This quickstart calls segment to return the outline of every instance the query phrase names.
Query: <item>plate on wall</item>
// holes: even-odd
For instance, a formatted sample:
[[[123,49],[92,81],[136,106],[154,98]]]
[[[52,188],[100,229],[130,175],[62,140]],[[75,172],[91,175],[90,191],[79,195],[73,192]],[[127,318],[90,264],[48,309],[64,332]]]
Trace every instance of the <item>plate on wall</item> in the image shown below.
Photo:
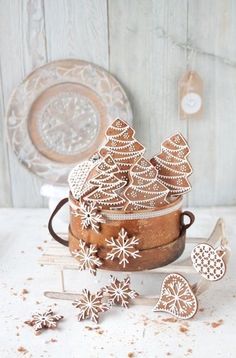
[[[132,113],[129,101],[123,89],[117,80],[108,72],[96,65],[85,61],[69,59],[51,62],[35,70],[16,88],[10,99],[7,111],[7,129],[10,144],[19,160],[32,172],[50,182],[63,184],[67,182],[68,173],[75,164],[87,158],[97,150],[104,142],[106,128],[117,116],[132,124]]]

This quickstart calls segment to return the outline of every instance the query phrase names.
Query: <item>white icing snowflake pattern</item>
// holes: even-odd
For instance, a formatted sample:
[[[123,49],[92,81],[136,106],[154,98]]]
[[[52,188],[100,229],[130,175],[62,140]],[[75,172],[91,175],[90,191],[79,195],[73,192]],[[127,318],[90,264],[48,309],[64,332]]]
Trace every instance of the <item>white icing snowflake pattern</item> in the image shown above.
[[[87,270],[94,275],[96,275],[96,269],[103,264],[97,255],[98,249],[97,251],[96,245],[90,244],[89,246],[82,240],[80,240],[79,246],[79,250],[72,251],[72,253],[79,263],[79,269],[80,271]]]
[[[82,292],[82,297],[78,300],[74,301],[73,304],[76,308],[79,308],[78,319],[80,321],[89,318],[95,323],[98,323],[99,315],[99,313],[107,311],[110,307],[111,307],[109,303],[103,302],[102,303],[103,297],[103,290],[98,291],[97,293],[93,294],[92,294],[89,290],[85,289]]]
[[[81,224],[83,229],[87,229],[90,228],[98,233],[100,229],[100,225],[101,223],[105,223],[105,219],[103,217],[99,212],[95,202],[89,204],[82,202],[80,202],[80,204],[79,209],[75,212],[74,213],[75,216],[77,216],[81,217]]]
[[[64,318],[60,315],[55,315],[51,308],[46,311],[47,312],[42,313],[38,312],[32,315],[32,319],[25,322],[27,324],[34,327],[35,332],[41,331],[43,329],[52,328],[50,329],[56,328],[57,324],[58,321]]]
[[[131,238],[128,238],[127,233],[124,228],[122,228],[118,235],[118,239],[114,239],[112,236],[111,239],[106,239],[107,245],[107,246],[111,247],[111,251],[107,254],[106,259],[114,260],[116,257],[119,261],[119,264],[123,265],[124,269],[129,262],[130,257],[136,259],[134,258],[141,257],[139,251],[134,248],[139,242],[139,240],[135,238],[135,236]]]
[[[138,296],[138,293],[131,289],[130,288],[130,278],[128,277],[121,281],[120,281],[116,278],[112,276],[110,277],[112,277],[110,285],[106,286],[105,291],[107,294],[112,305],[113,304],[117,304],[122,306],[123,307],[128,308],[129,302],[132,298],[133,299]]]
[[[153,311],[162,311],[167,312],[173,315],[178,318],[184,319],[188,319],[192,317],[196,313],[197,309],[197,301],[191,289],[189,284],[186,279],[182,276],[178,274],[169,274],[164,280],[162,286],[161,295]]]

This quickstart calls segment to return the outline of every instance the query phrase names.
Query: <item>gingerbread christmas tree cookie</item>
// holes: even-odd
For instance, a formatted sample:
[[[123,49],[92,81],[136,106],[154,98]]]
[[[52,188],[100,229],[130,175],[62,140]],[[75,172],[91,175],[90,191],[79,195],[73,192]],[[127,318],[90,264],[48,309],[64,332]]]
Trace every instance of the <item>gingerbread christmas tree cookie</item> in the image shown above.
[[[143,156],[133,165],[130,171],[130,182],[128,186],[125,191],[124,195],[127,201],[125,206],[125,210],[130,211],[140,210],[147,209],[152,209],[156,207],[165,205],[167,203],[166,198],[169,191],[165,185],[161,183],[158,179],[158,173],[151,163],[147,161]]]
[[[145,149],[134,137],[135,131],[124,121],[120,119],[116,119],[108,129],[107,128],[106,135],[108,140],[104,147],[102,147],[100,151],[100,155],[104,157],[109,154],[113,158],[117,165],[120,171],[123,175],[123,179],[128,179],[128,173],[131,167],[144,153]]]
[[[180,133],[177,133],[172,136],[164,141],[161,146],[161,153],[156,156],[150,160],[155,167],[158,171],[158,178],[169,190],[170,195],[174,195],[176,196],[184,194],[191,190],[191,186],[188,179],[192,172],[192,168],[187,158],[190,152],[189,146],[184,138]]]
[[[69,174],[68,179],[69,186],[74,198],[78,199],[83,195],[89,191],[89,184],[88,186],[87,181],[93,168],[97,165],[100,159],[98,153],[96,153],[88,160],[86,160],[78,164],[73,168]]]
[[[93,178],[89,181],[89,185],[91,189],[90,193],[84,197],[84,201],[96,202],[98,206],[104,209],[122,209],[125,203],[125,199],[120,195],[119,196],[119,191],[126,185],[126,181],[120,179],[120,173],[118,168],[111,156],[107,155],[96,168],[98,175]]]

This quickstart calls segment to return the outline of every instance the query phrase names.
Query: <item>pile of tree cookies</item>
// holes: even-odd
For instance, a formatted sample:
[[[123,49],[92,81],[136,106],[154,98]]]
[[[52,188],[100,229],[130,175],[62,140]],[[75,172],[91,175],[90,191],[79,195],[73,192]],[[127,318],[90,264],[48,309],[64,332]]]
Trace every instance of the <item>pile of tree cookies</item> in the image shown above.
[[[116,119],[108,128],[106,132],[107,141],[103,147],[88,160],[77,165],[71,172],[69,176],[69,183],[72,194],[75,199],[97,204],[102,210],[118,210],[133,211],[158,208],[166,205],[178,197],[190,191],[191,187],[188,178],[192,172],[192,168],[187,159],[190,152],[189,146],[183,136],[179,132],[166,139],[161,145],[161,152],[149,160],[144,158],[145,147],[134,138],[135,132],[126,122],[120,119]]]

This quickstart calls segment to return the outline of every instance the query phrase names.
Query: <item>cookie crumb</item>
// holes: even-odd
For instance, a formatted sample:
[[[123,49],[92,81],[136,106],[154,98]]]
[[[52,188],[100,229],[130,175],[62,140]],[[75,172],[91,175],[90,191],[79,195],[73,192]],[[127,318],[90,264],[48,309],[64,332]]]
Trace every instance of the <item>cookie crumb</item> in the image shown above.
[[[224,322],[221,318],[220,320],[219,320],[216,322],[212,322],[211,324],[212,328],[216,328],[222,325]]]
[[[182,333],[186,333],[190,330],[186,327],[181,325],[179,328],[179,331]]]
[[[162,321],[164,322],[175,323],[177,322],[177,318],[172,317],[170,318],[166,318],[164,319],[163,317]]]
[[[134,353],[133,352],[129,352],[128,354],[128,358],[133,358],[134,357]]]
[[[22,346],[21,346],[16,350],[19,352],[24,354],[28,353],[28,350]]]

